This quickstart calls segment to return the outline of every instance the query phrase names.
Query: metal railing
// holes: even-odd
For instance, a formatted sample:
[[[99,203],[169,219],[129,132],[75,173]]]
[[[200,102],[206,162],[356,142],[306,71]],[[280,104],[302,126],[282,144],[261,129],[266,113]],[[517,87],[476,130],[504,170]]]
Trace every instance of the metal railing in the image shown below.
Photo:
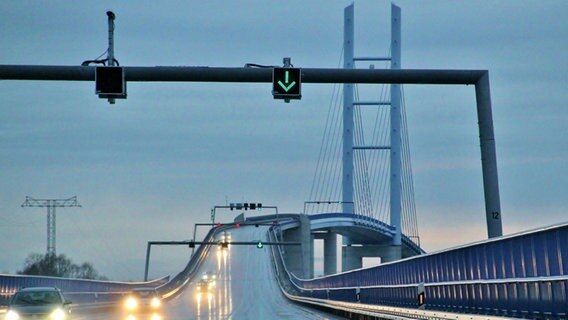
[[[19,275],[10,275],[2,274],[0,277],[0,304],[7,304],[13,295],[19,288],[45,286],[56,287],[62,290],[67,298],[75,303],[98,302],[107,302],[122,296],[136,287],[155,287],[165,283],[170,279],[168,277],[146,282],[130,282],[110,281],[88,280],[41,276]]]
[[[196,270],[206,257],[210,246],[206,245],[202,245],[197,249],[196,253],[181,272],[171,279],[169,276],[156,280],[144,282],[133,282],[105,281],[38,276],[12,275],[0,275],[0,304],[7,304],[15,292],[20,288],[27,287],[48,286],[60,288],[67,299],[71,300],[75,304],[117,303],[128,293],[134,288],[147,287],[155,287],[165,300],[175,297],[190,281],[194,275]],[[209,241],[214,238],[216,233],[225,229],[223,228],[212,228],[205,237],[205,241]]]
[[[568,319],[568,223],[497,238],[434,253],[418,256],[365,269],[360,269],[315,279],[300,279],[287,271],[280,248],[274,248],[273,256],[279,280],[284,291],[295,299],[312,299],[319,304],[326,301],[335,306],[338,302],[414,310],[419,307],[418,286],[424,285],[424,308],[432,311],[436,310],[445,312],[539,319]]]

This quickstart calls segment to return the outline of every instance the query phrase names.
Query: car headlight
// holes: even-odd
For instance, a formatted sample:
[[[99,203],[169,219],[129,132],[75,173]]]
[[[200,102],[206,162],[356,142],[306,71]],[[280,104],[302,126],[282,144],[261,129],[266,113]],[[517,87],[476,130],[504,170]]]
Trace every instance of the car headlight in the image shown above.
[[[159,308],[161,305],[161,300],[155,297],[153,298],[152,298],[151,302],[151,306],[154,308]]]
[[[151,317],[151,320],[161,320],[163,319],[161,315],[157,314],[153,314]]]
[[[16,312],[12,310],[10,310],[6,313],[5,318],[7,320],[16,320],[20,319],[19,314]]]
[[[63,320],[67,317],[66,316],[65,312],[61,309],[56,309],[50,314],[49,319],[52,320]]]
[[[137,308],[138,304],[137,300],[135,298],[131,297],[130,297],[126,300],[125,305],[126,309],[131,310],[133,310]]]

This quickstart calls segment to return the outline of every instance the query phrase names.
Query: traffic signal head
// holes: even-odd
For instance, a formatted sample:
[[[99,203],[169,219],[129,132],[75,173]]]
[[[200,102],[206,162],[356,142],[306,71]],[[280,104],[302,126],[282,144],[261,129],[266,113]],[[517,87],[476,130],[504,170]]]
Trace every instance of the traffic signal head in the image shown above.
[[[263,248],[263,244],[261,240],[260,239],[257,243],[256,247],[260,249]]]
[[[240,223],[237,223],[235,224],[236,228],[240,228]]]

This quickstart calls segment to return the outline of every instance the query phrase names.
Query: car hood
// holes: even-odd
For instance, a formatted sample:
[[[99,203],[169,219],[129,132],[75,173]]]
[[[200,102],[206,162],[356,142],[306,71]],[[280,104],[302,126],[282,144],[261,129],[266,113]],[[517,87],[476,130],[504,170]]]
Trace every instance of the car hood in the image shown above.
[[[51,305],[29,306],[20,306],[16,305],[14,306],[10,306],[8,310],[12,310],[16,312],[20,315],[22,316],[32,314],[48,314],[59,308],[63,309],[64,308],[60,305]]]

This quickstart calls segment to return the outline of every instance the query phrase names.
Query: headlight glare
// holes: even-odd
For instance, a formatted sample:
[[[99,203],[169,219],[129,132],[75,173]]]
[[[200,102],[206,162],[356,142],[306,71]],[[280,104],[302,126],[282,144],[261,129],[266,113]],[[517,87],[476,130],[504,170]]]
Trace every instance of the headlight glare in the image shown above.
[[[11,310],[7,312],[5,318],[7,320],[19,320],[20,318],[18,313],[12,310]]]
[[[55,309],[50,315],[50,320],[63,320],[66,318],[66,314],[65,313],[62,309]]]
[[[125,305],[125,307],[129,310],[135,310],[137,308],[138,304],[137,300],[135,298],[131,297],[130,297],[126,300]]]
[[[161,303],[160,299],[159,299],[155,297],[151,300],[151,306],[154,308],[159,308],[161,304]]]

